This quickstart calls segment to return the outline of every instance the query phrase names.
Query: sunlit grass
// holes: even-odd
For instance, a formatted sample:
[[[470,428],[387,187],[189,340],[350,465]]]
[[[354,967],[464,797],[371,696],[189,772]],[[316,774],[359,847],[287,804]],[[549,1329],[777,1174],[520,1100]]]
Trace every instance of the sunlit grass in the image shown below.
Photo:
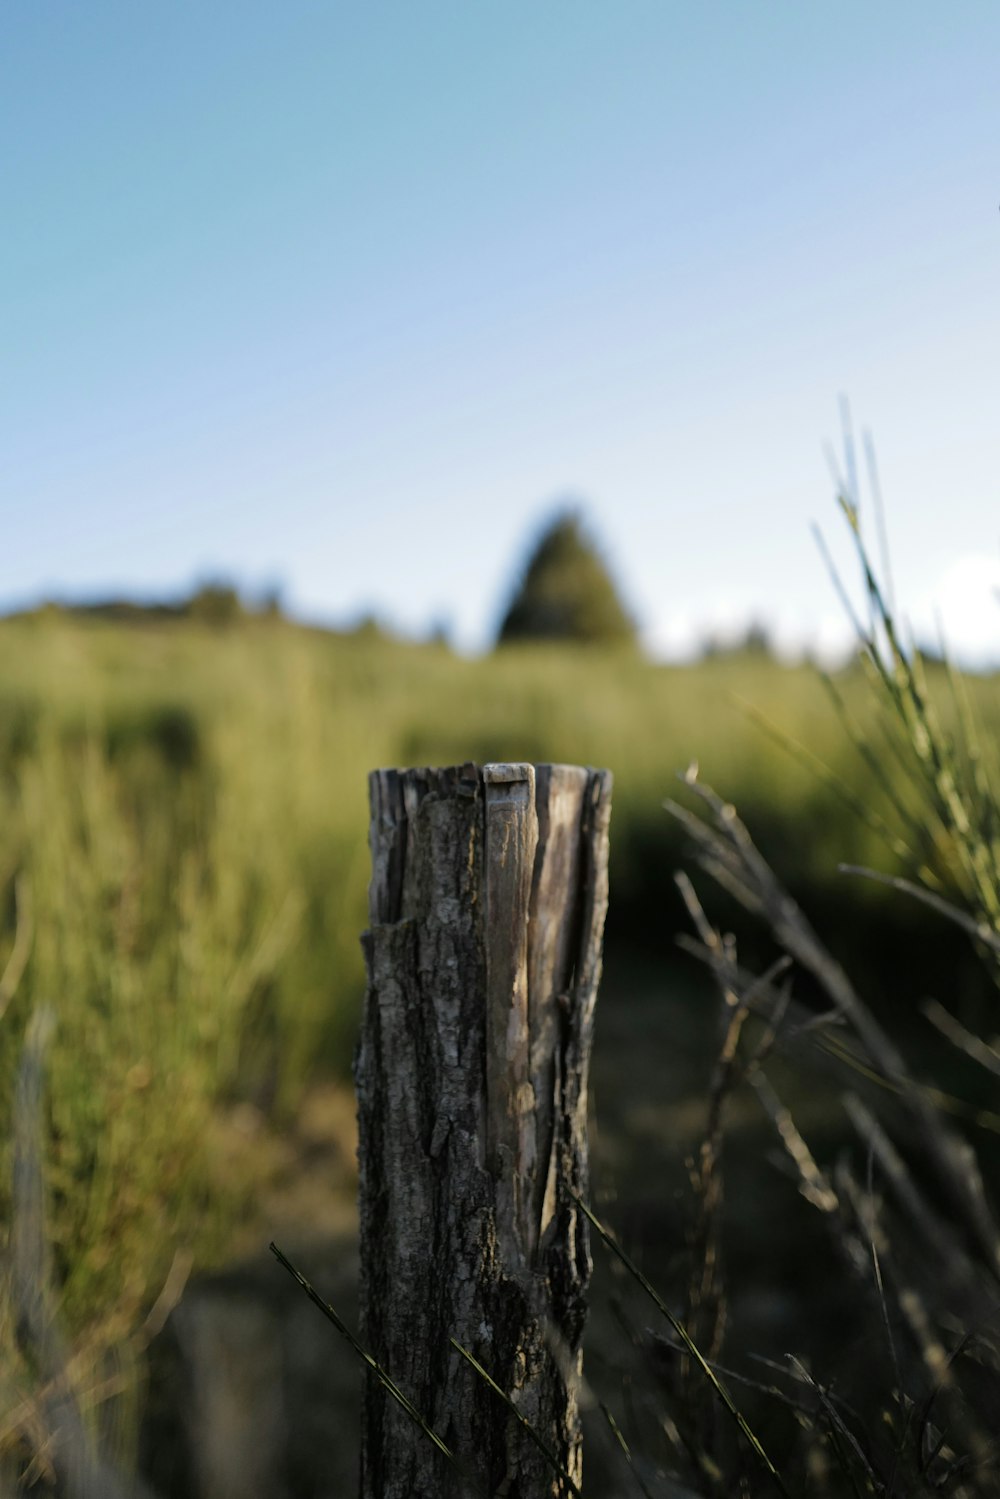
[[[746,716],[740,697],[783,734],[807,743],[860,798],[887,811],[875,777],[852,749],[816,673],[751,655],[716,658],[693,668],[651,666],[629,654],[523,647],[480,661],[370,635],[337,637],[261,619],[218,630],[190,622],[126,625],[54,615],[0,623],[0,946],[0,1141],[9,1141],[13,1079],[28,1017],[39,1003],[53,1007],[57,1023],[49,1054],[49,1222],[65,1329],[82,1355],[80,1381],[99,1384],[105,1354],[134,1337],[180,1251],[205,1266],[223,1255],[251,1182],[219,1180],[206,1145],[219,1105],[245,1098],[281,1118],[294,1110],[310,1074],[347,1071],[364,978],[358,935],[366,921],[367,772],[375,766],[499,759],[561,760],[608,766],[616,774],[612,849],[612,920],[660,934],[681,843],[659,808],[676,772],[697,756],[704,774],[733,797],[791,876],[829,885],[838,859],[888,866],[877,833]],[[860,671],[840,676],[838,688],[858,720],[870,726],[871,706]],[[0,1362],[16,1367],[12,1327],[0,1316]],[[991,722],[980,683],[966,683],[987,732]],[[10,1216],[7,1158],[0,1176],[0,1221]]]

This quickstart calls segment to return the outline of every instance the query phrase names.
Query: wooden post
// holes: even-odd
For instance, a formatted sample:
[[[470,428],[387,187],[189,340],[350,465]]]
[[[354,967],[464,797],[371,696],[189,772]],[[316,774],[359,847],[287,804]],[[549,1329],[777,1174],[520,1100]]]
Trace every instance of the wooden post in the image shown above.
[[[587,1079],[607,896],[611,774],[565,765],[469,764],[449,769],[379,770],[370,776],[372,874],[369,931],[363,935],[369,983],[355,1068],[359,1119],[362,1337],[380,1364],[461,1460],[473,1481],[468,1485],[370,1374],[367,1378],[362,1429],[361,1499],[443,1499],[475,1492],[526,1499],[570,1494],[518,1420],[450,1341],[453,1337],[476,1358],[534,1428],[577,1487],[581,1479],[581,1449],[577,1391],[590,1264],[587,1224],[565,1189],[587,1193]]]

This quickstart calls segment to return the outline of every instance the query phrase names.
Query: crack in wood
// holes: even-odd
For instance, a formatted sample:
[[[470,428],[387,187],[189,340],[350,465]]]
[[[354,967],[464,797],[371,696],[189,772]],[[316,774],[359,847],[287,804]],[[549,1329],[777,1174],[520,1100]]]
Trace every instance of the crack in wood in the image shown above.
[[[506,764],[376,772],[370,778],[372,871],[369,932],[364,937],[369,987],[355,1069],[358,1090],[363,1334],[372,1352],[487,1489],[533,1499],[565,1490],[502,1402],[448,1344],[452,1335],[478,1358],[580,1483],[580,1436],[576,1389],[590,1260],[587,1228],[563,1186],[587,1192],[587,1079],[606,902],[611,775],[574,766]],[[459,1494],[459,1480],[372,1379],[364,1400],[362,1499]]]

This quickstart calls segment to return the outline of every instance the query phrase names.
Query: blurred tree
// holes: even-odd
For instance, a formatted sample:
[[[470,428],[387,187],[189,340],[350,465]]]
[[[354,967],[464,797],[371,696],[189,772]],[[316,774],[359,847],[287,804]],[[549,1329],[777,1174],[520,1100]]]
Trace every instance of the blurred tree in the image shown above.
[[[281,583],[273,582],[267,585],[260,594],[256,602],[256,612],[265,618],[275,620],[284,618],[285,614],[283,589]]]
[[[428,643],[450,651],[452,647],[452,625],[449,617],[443,614],[437,616],[432,620],[427,639]]]
[[[241,620],[245,612],[237,588],[224,579],[206,581],[195,590],[185,604],[184,611],[191,618],[214,627],[223,627],[231,625]]]
[[[597,548],[584,529],[578,512],[565,510],[556,515],[539,540],[500,625],[497,644],[526,640],[557,640],[590,643],[636,645],[636,625],[627,612]]]
[[[758,619],[751,619],[741,635],[729,638],[714,632],[707,636],[701,646],[700,659],[705,660],[746,656],[771,658],[774,654],[772,641],[767,625]]]
[[[369,641],[387,640],[390,634],[373,611],[367,611],[360,615],[349,629],[349,633],[358,639]]]

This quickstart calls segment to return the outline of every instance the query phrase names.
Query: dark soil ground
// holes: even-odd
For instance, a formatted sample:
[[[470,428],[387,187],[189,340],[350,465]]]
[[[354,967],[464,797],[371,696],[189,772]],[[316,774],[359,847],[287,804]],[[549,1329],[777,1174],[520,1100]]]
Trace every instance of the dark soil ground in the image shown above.
[[[357,1357],[267,1251],[273,1239],[353,1327],[357,1314],[354,1102],[349,1086],[328,1083],[310,1092],[292,1129],[277,1135],[254,1110],[242,1105],[221,1122],[216,1144],[220,1171],[252,1167],[260,1184],[254,1217],[241,1227],[230,1267],[189,1286],[155,1349],[145,1465],[163,1499],[337,1499],[356,1490],[360,1373]],[[597,1211],[678,1313],[684,1306],[687,1243],[694,1217],[689,1165],[705,1127],[707,1090],[719,1034],[719,1000],[692,966],[624,962],[611,953],[602,990],[593,1067],[592,1200]],[[730,1305],[725,1360],[745,1369],[750,1351],[782,1361],[791,1351],[823,1367],[849,1360],[861,1332],[849,1303],[816,1291],[833,1263],[821,1216],[804,1202],[776,1159],[773,1131],[751,1089],[730,1099],[725,1164],[724,1247]],[[648,1454],[648,1478],[655,1484],[663,1443],[664,1388],[659,1373],[631,1339],[659,1317],[598,1241],[585,1363],[594,1398],[607,1403],[636,1452]],[[638,1492],[596,1403],[585,1415],[587,1499]],[[842,1130],[834,1098],[777,1069],[779,1085],[791,1090],[798,1125],[820,1151]]]

